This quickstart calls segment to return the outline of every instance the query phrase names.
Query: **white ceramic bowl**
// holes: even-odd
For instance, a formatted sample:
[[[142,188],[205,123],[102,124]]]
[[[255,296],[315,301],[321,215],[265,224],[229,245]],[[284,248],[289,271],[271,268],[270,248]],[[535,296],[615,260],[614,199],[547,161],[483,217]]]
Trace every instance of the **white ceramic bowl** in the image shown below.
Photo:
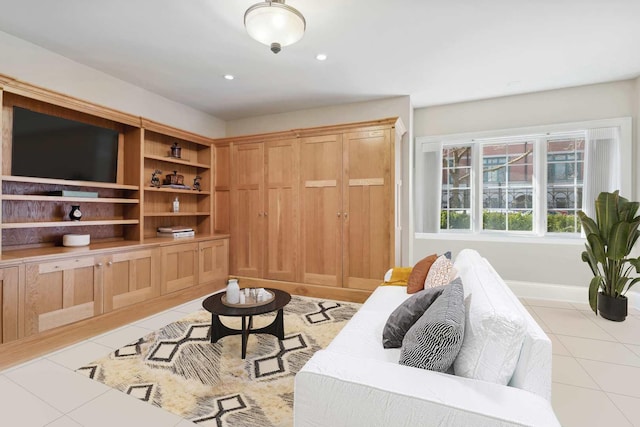
[[[90,234],[67,234],[63,236],[63,246],[68,247],[86,246],[90,244]]]

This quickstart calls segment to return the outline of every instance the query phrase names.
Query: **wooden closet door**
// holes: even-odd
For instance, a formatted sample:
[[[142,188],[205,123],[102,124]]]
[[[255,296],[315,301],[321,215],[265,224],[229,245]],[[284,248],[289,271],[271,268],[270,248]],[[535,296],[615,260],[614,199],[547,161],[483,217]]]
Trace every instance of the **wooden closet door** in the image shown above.
[[[264,220],[266,224],[266,241],[264,278],[276,280],[291,281],[296,281],[298,248],[298,174],[298,144],[296,139],[267,142],[265,146],[265,205]]]
[[[301,259],[301,281],[305,283],[334,286],[341,286],[342,266],[341,254],[342,226],[341,192],[342,186],[342,135],[328,135],[315,137],[303,138],[300,143],[300,207],[301,221],[300,225]]]
[[[264,255],[263,250],[264,245],[263,190],[264,175],[263,154],[264,150],[263,143],[233,145],[232,154],[232,216],[231,220],[232,230],[231,236],[232,274],[251,277],[262,277]]]
[[[343,256],[343,287],[371,290],[376,288],[381,282],[386,270],[391,267],[391,252],[393,223],[391,169],[391,150],[390,129],[348,133],[344,135],[343,148],[344,181],[343,186],[343,207],[344,233]]]

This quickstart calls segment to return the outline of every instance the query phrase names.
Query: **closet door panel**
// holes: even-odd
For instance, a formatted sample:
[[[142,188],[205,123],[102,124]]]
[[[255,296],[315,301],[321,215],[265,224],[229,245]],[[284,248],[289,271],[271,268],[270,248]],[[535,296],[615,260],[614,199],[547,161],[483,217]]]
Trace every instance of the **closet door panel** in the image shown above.
[[[300,190],[301,224],[300,236],[301,248],[301,281],[306,283],[341,287],[342,263],[342,140],[341,135],[329,135],[302,139],[300,145]]]
[[[263,205],[263,154],[264,150],[263,143],[234,145],[232,152],[232,188],[231,192],[232,204],[232,216],[231,220],[232,228],[231,240],[232,250],[232,274],[253,277],[262,277],[263,261],[264,230]]]
[[[265,179],[266,197],[264,220],[266,224],[265,278],[269,279],[289,281],[295,281],[297,276],[298,254],[298,174],[297,157],[298,147],[296,139],[281,140],[265,143]]]
[[[360,289],[374,289],[379,285],[386,270],[391,266],[390,247],[392,243],[391,228],[392,220],[391,173],[391,147],[389,130],[378,130],[349,133],[345,134],[343,160],[345,176],[343,193],[344,227],[343,262],[343,286]]]

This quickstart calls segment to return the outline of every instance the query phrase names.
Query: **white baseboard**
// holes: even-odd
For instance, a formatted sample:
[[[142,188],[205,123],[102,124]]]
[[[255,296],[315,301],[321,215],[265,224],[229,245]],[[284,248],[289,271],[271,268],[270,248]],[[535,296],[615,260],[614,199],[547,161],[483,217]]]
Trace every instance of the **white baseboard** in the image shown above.
[[[506,280],[507,284],[517,297],[545,299],[552,300],[581,303],[588,303],[588,291],[587,287],[571,286],[559,284],[540,283]],[[629,307],[640,310],[640,293],[634,289],[625,294],[629,300]]]

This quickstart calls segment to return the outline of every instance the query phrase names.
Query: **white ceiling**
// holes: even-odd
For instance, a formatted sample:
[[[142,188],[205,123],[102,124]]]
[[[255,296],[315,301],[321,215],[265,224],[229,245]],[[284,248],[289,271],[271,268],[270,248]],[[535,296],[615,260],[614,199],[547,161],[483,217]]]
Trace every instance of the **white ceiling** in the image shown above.
[[[243,28],[243,13],[255,0],[0,0],[0,30],[179,102],[184,103],[225,120],[393,96],[410,95],[414,107],[427,106],[631,78],[640,75],[640,0],[368,0],[291,0],[286,3],[299,9],[308,21],[305,38],[275,56],[268,47],[251,40]],[[314,58],[317,53],[326,53],[329,59],[321,63]],[[237,79],[228,82],[222,75],[233,74]]]

